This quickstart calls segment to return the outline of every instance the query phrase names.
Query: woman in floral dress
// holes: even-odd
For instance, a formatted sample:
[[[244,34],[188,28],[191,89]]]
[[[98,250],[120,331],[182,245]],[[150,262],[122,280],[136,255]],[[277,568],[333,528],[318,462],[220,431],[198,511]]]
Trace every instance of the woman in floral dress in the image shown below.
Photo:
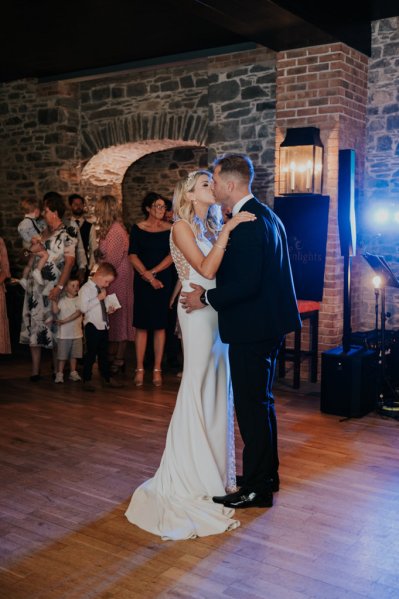
[[[30,345],[32,361],[32,382],[40,381],[40,365],[42,348],[53,349],[53,343],[51,300],[58,300],[60,294],[70,275],[75,259],[75,252],[77,240],[76,230],[72,227],[66,227],[62,220],[65,210],[65,204],[61,195],[55,192],[49,192],[44,197],[44,205],[43,216],[47,225],[41,236],[42,242],[49,255],[48,260],[41,272],[44,281],[43,285],[39,284],[31,274],[36,265],[35,263],[29,276],[24,299],[20,343]]]

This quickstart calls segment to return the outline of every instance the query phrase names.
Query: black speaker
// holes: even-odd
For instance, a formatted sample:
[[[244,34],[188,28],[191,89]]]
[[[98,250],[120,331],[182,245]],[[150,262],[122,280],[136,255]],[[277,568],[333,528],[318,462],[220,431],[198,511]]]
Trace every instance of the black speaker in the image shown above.
[[[286,230],[291,266],[297,297],[304,300],[322,301],[323,297],[324,280],[329,211],[330,197],[316,194],[305,195],[297,194],[295,196],[275,197],[274,202],[274,211],[281,219]]]
[[[341,252],[341,256],[351,256],[356,255],[356,238],[355,199],[355,151],[351,149],[339,150],[338,193],[338,221]]]
[[[347,417],[360,417],[365,415],[376,408],[377,398],[377,372],[378,366],[377,355],[375,351],[359,346],[351,346],[349,351],[345,353],[341,346],[322,353],[321,394],[321,412]]]

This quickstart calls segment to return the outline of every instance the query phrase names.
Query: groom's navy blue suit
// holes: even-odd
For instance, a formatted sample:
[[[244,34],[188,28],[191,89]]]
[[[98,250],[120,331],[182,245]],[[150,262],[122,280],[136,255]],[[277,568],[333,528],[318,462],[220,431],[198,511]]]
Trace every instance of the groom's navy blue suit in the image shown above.
[[[237,421],[244,444],[243,461],[243,488],[260,493],[270,491],[273,479],[278,477],[277,427],[272,390],[277,355],[283,336],[301,326],[295,294],[284,227],[274,212],[254,198],[250,198],[241,209],[256,214],[257,220],[240,224],[232,231],[224,258],[217,274],[216,288],[207,291],[207,300],[218,313],[219,328],[222,341],[230,345],[229,355]]]

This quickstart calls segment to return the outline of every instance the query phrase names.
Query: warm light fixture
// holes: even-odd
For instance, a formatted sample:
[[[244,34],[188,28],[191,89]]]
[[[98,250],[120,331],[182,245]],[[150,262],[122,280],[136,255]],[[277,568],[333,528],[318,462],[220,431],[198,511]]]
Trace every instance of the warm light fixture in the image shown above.
[[[295,194],[322,194],[323,146],[320,139],[320,132],[318,128],[312,127],[304,127],[300,128],[287,128],[286,136],[280,147],[280,186],[279,191],[280,195]]]

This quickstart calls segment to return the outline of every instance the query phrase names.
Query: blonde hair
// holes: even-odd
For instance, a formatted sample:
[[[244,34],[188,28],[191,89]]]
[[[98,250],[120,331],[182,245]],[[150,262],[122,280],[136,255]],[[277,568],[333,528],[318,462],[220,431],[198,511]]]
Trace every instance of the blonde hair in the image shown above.
[[[187,193],[193,191],[196,184],[200,176],[206,175],[210,180],[212,176],[210,172],[206,170],[198,170],[190,173],[176,184],[173,197],[173,205],[174,219],[178,220],[182,219],[188,221],[192,226],[197,237],[201,239],[207,231],[216,237],[223,225],[221,207],[215,204],[210,206],[204,223],[195,213],[193,201],[188,198]]]
[[[113,223],[118,222],[122,223],[121,208],[117,199],[111,195],[104,195],[97,200],[95,206],[95,214],[97,218],[97,234],[99,239],[104,239]]]

